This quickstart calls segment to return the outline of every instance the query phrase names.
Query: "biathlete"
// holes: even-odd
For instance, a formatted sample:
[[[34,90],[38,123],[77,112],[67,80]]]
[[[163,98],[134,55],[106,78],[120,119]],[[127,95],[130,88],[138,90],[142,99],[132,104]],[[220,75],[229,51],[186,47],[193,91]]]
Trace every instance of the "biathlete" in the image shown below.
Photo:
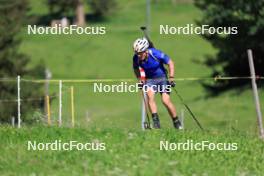
[[[148,100],[149,107],[152,114],[153,126],[154,128],[159,129],[160,127],[160,123],[159,116],[157,110],[157,106],[155,100],[155,95],[158,91],[161,95],[163,104],[164,104],[168,111],[173,122],[173,126],[177,129],[182,129],[181,123],[177,115],[176,109],[170,98],[171,86],[175,86],[174,79],[174,62],[165,54],[161,51],[150,47],[149,41],[145,38],[139,38],[134,42],[133,47],[135,53],[133,57],[133,68],[136,76],[139,80],[140,76],[139,67],[143,68],[146,76],[146,80],[142,82],[142,79],[141,82],[142,86],[145,88]],[[167,76],[167,72],[164,66],[164,64],[168,65],[169,70]]]

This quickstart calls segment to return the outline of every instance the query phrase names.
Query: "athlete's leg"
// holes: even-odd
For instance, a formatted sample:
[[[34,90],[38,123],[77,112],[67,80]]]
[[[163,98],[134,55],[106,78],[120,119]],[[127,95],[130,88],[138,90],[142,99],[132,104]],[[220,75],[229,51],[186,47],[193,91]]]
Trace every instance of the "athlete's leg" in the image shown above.
[[[155,92],[150,88],[148,88],[147,91],[148,102],[150,110],[152,114],[155,113],[157,113],[157,106],[155,100]]]
[[[150,110],[152,114],[153,126],[155,128],[159,129],[160,127],[159,117],[157,111],[157,106],[155,100],[155,94],[154,90],[153,90],[150,88],[148,88],[147,93],[148,101]]]
[[[167,78],[164,78],[160,80],[158,84],[159,88],[159,91],[162,97],[162,101],[164,105],[167,109],[172,119],[177,117],[177,114],[176,109],[172,102],[171,103],[170,95],[170,91],[172,91],[168,88],[169,84],[167,80]]]
[[[180,121],[177,115],[176,109],[174,105],[173,104],[170,99],[170,95],[167,93],[162,93],[162,101],[165,106],[167,109],[172,119],[174,127],[178,129],[182,129],[182,126]]]
[[[165,106],[167,109],[171,117],[171,118],[175,118],[177,115],[176,109],[172,102],[171,103],[170,95],[167,93],[163,93],[161,94],[162,98],[162,101]]]

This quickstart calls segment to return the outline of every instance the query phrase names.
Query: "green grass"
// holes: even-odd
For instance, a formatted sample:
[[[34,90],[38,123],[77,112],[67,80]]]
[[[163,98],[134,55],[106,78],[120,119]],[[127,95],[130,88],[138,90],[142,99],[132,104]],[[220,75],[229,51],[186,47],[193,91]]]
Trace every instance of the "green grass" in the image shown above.
[[[22,129],[15,129],[8,127],[4,127],[0,129],[1,144],[0,147],[1,152],[0,156],[0,169],[1,175],[262,175],[264,168],[263,156],[264,150],[263,143],[258,139],[251,136],[233,132],[219,133],[212,132],[204,133],[197,131],[191,131],[179,132],[174,130],[166,129],[155,131],[155,130],[144,132],[136,130],[105,128],[80,129],[35,127],[26,127]],[[82,143],[91,142],[96,140],[106,144],[106,151],[79,151],[75,150],[71,151],[27,151],[27,140],[35,141],[39,143],[44,142],[53,142],[58,139],[65,143],[74,140]],[[203,151],[167,151],[159,149],[159,141],[166,141],[173,142],[185,142],[192,139],[194,143],[205,141],[209,141],[213,143],[237,143],[238,151],[211,151],[207,150]]]

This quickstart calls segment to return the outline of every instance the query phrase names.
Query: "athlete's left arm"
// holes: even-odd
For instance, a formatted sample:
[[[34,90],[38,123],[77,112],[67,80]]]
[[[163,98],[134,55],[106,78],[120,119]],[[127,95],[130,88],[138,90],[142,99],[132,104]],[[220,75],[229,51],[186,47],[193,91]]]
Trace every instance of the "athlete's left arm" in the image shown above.
[[[169,73],[169,78],[173,80],[174,76],[174,63],[171,58],[168,63]]]
[[[172,81],[174,77],[174,63],[172,59],[167,55],[161,51],[156,49],[155,49],[152,51],[154,56],[159,59],[162,63],[168,65],[169,71],[169,78],[171,78],[170,81]]]

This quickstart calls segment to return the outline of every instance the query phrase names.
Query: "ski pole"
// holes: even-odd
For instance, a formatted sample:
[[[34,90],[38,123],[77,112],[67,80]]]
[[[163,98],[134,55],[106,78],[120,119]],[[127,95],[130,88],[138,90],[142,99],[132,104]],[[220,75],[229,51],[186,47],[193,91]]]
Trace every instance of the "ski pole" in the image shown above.
[[[176,94],[179,98],[180,99],[182,104],[183,104],[190,114],[194,120],[201,130],[204,130],[202,126],[198,120],[195,116],[194,114],[189,107],[184,101],[182,97],[178,92],[174,86],[173,89],[174,90]]]
[[[142,89],[142,93],[141,91],[143,99],[145,107],[144,105],[145,109],[145,110],[147,117],[147,122],[144,122],[145,128],[146,129],[151,129],[150,123],[150,119],[148,111],[148,110],[147,106],[148,108],[147,102],[145,98],[145,94],[143,88]]]

